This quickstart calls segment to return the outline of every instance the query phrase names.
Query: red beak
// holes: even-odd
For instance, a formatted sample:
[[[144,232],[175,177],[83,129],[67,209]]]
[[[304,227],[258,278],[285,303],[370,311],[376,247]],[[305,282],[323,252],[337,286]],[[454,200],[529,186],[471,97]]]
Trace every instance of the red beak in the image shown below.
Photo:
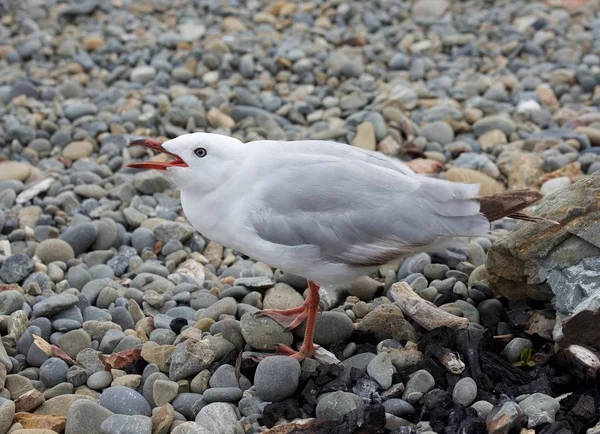
[[[138,139],[130,142],[128,146],[144,146],[161,153],[165,153],[175,159],[166,162],[152,161],[133,163],[128,164],[127,167],[147,169],[165,170],[170,167],[188,167],[188,165],[178,156],[164,149],[161,143],[155,140],[149,139]]]

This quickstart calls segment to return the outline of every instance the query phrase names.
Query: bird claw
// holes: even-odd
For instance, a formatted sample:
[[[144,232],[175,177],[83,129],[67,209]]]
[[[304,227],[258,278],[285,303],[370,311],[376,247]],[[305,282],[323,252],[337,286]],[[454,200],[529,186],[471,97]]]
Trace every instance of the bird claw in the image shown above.
[[[276,310],[268,309],[257,312],[253,315],[260,317],[265,316],[270,318],[279,324],[284,327],[285,331],[289,331],[297,327],[306,320],[308,313],[306,304],[304,304],[295,308],[284,310]]]

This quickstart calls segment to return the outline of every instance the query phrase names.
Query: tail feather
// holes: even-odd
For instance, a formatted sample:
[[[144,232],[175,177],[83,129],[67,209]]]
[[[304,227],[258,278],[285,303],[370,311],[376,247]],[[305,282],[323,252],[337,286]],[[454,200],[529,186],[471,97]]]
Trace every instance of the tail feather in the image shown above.
[[[540,200],[542,196],[539,192],[531,190],[515,190],[477,198],[480,203],[480,212],[491,222],[498,220],[504,217],[509,217],[521,220],[539,222],[546,222],[557,223],[540,217],[531,216],[520,212],[532,204]]]

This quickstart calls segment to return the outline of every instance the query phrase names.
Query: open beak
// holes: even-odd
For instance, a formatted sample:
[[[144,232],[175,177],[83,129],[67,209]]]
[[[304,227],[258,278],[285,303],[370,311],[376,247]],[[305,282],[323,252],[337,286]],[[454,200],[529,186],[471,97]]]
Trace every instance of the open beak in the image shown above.
[[[147,169],[165,170],[170,167],[188,167],[188,165],[178,156],[165,150],[160,142],[150,139],[138,139],[130,142],[128,146],[144,146],[157,152],[164,153],[174,158],[172,160],[163,162],[161,161],[148,161],[128,164],[127,167]]]

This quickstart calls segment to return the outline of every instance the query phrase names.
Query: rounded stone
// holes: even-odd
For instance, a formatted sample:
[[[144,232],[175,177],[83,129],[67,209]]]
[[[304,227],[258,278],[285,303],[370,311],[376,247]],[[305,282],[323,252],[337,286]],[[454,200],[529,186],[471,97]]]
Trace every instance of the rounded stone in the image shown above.
[[[4,400],[0,405],[0,433],[6,433],[12,425],[15,414],[15,403],[10,400]]]
[[[293,341],[293,336],[292,332],[286,330],[279,324],[270,318],[265,316],[261,316],[250,313],[245,313],[240,320],[241,333],[247,343],[253,347],[260,350],[274,350],[277,344],[291,345]]]
[[[511,363],[515,363],[521,360],[522,355],[525,350],[532,350],[533,346],[532,342],[528,339],[518,337],[511,340],[506,346],[503,350],[503,354],[507,361]]]
[[[321,345],[327,346],[331,344],[348,340],[354,331],[354,326],[352,321],[345,313],[331,311],[327,311],[317,314],[315,325],[314,338],[314,343]],[[306,329],[306,320],[298,327],[294,329],[293,333],[298,337],[303,337]]]
[[[107,371],[98,371],[100,372],[93,373],[88,379],[86,384],[90,389],[95,390],[101,390],[106,388],[110,386],[113,380],[113,376],[111,372]]]
[[[334,391],[336,392],[326,393],[319,397],[316,409],[316,417],[330,420],[337,419],[353,411],[359,411],[363,410],[364,406],[362,399],[356,395],[352,393],[340,391]]]
[[[265,401],[275,402],[284,400],[294,394],[298,386],[301,369],[300,364],[297,360],[287,356],[270,356],[260,361],[257,367],[254,379],[254,383],[258,396]]]
[[[151,407],[141,394],[129,388],[121,386],[107,388],[101,395],[99,399],[99,404],[103,407],[117,414],[134,415],[140,414],[150,417],[151,415]]]
[[[66,375],[69,368],[68,364],[60,358],[52,357],[45,361],[41,366],[39,372],[40,379],[47,388],[50,388],[55,386],[66,381]]]
[[[393,371],[393,367],[390,356],[387,352],[382,352],[377,355],[373,360],[371,360],[367,366],[367,372],[369,376],[378,382],[381,387],[385,390],[391,387],[392,383]]]
[[[86,348],[91,348],[92,344],[90,336],[87,332],[82,329],[77,330],[73,330],[66,333],[59,338],[57,342],[57,346],[68,354],[72,359],[76,359],[77,355],[82,350]]]
[[[556,399],[550,396],[540,393],[534,393],[519,403],[519,405],[523,412],[527,417],[528,422],[527,427],[532,428],[542,425],[554,423],[556,414],[560,408],[560,402]]]
[[[435,381],[432,375],[426,370],[422,369],[413,373],[406,384],[406,387],[402,398],[412,404],[417,402],[428,392],[435,387]]]
[[[100,428],[100,434],[151,434],[152,430],[152,419],[149,417],[141,415],[129,415],[115,414],[103,421]]]
[[[472,378],[468,377],[464,377],[457,382],[453,390],[452,396],[454,403],[461,406],[466,407],[472,404],[475,399],[477,395],[478,390],[476,382]]]
[[[43,263],[48,264],[57,261],[67,262],[75,257],[74,251],[70,245],[61,239],[49,239],[41,242],[36,249],[35,254]]]

